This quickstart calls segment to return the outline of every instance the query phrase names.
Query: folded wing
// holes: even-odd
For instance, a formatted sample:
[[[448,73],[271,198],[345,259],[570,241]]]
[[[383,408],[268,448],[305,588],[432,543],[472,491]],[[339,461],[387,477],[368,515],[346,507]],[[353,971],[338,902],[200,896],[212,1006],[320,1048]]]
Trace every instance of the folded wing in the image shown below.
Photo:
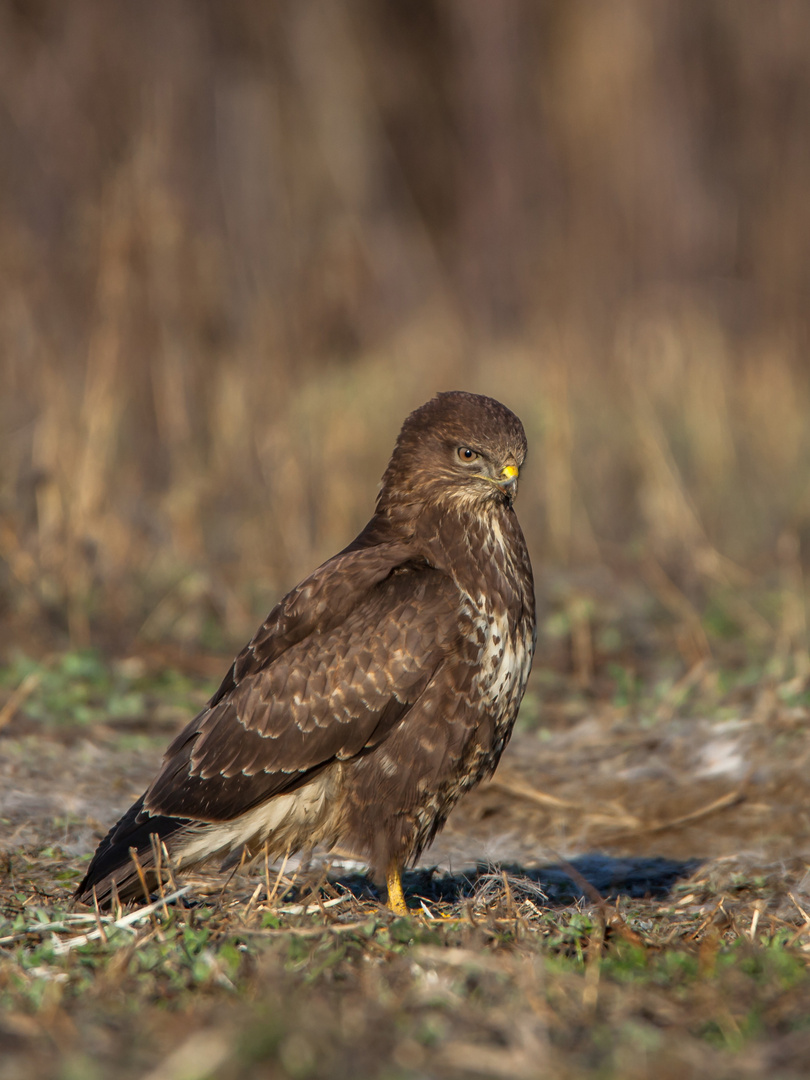
[[[306,582],[280,605],[241,656],[208,707],[192,721],[168,749],[161,771],[146,793],[143,807],[151,814],[212,822],[229,820],[271,797],[297,789],[330,763],[360,756],[384,740],[405,718],[456,643],[458,632],[451,603],[452,587],[442,573],[424,564],[396,563],[381,580],[354,589],[352,604],[345,593],[327,604],[318,583]],[[341,575],[363,577],[368,571],[371,551],[342,556]],[[313,608],[322,607],[322,619],[312,617]],[[287,648],[279,652],[279,639],[286,638]]]

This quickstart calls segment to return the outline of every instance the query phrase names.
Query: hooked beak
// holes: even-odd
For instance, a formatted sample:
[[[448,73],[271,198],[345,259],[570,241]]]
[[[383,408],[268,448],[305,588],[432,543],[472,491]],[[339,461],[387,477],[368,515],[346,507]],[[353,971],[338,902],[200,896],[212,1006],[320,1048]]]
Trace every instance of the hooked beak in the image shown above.
[[[498,477],[494,477],[483,473],[477,475],[479,479],[484,479],[491,483],[509,498],[510,501],[514,499],[517,491],[517,484],[519,473],[519,469],[513,458],[511,462],[503,467]]]
[[[500,477],[494,481],[497,487],[506,494],[512,500],[516,494],[519,471],[518,467],[515,463],[510,463],[501,470]]]

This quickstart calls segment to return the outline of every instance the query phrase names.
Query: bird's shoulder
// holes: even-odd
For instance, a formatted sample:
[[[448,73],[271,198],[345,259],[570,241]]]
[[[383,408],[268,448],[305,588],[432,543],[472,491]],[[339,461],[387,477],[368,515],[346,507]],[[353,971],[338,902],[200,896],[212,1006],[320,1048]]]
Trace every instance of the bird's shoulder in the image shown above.
[[[449,576],[432,565],[408,539],[395,538],[381,542],[359,545],[357,541],[322,564],[279,601],[234,661],[210,703],[209,708],[231,694],[239,684],[280,663],[291,649],[297,653],[313,637],[323,640],[336,634],[347,639],[357,635],[370,636],[392,620],[417,619],[418,614],[439,624],[452,620],[456,591]]]
[[[344,551],[327,562],[282,600],[236,660],[215,696],[168,747],[162,770],[147,793],[146,806],[151,813],[201,816],[228,817],[234,806],[297,787],[314,770],[333,760],[345,760],[382,741],[419,700],[458,645],[459,629],[454,583],[442,572],[415,556],[407,544],[382,550],[373,548]]]

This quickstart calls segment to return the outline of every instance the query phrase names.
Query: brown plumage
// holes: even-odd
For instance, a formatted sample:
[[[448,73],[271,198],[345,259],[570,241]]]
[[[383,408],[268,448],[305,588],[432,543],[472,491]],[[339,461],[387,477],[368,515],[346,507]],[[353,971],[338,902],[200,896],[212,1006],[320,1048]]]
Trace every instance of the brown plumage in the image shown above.
[[[214,856],[232,862],[267,850],[271,859],[314,845],[338,843],[366,856],[378,880],[387,879],[391,906],[403,911],[400,869],[415,859],[438,832],[459,796],[494,770],[513,727],[531,665],[535,633],[533,579],[527,550],[512,504],[527,445],[522,425],[513,413],[491,398],[455,391],[439,395],[407,417],[382,482],[374,517],[349,546],[321,566],[280,601],[236,660],[210,702],[170,745],[156,779],[100,844],[76,895],[108,903],[114,887],[121,899],[143,896],[130,847],[153,885],[155,834],[180,871]]]

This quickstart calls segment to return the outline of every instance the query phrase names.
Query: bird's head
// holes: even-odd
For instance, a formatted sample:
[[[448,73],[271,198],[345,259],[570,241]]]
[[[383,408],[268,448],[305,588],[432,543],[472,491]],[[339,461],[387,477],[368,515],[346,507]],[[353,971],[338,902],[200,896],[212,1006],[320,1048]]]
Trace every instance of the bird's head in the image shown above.
[[[510,504],[516,496],[519,471],[525,459],[527,444],[523,426],[516,415],[493,398],[458,391],[439,394],[411,414],[404,423],[383,479],[378,505],[379,510],[414,504],[446,504],[451,502],[476,512],[493,503]]]

